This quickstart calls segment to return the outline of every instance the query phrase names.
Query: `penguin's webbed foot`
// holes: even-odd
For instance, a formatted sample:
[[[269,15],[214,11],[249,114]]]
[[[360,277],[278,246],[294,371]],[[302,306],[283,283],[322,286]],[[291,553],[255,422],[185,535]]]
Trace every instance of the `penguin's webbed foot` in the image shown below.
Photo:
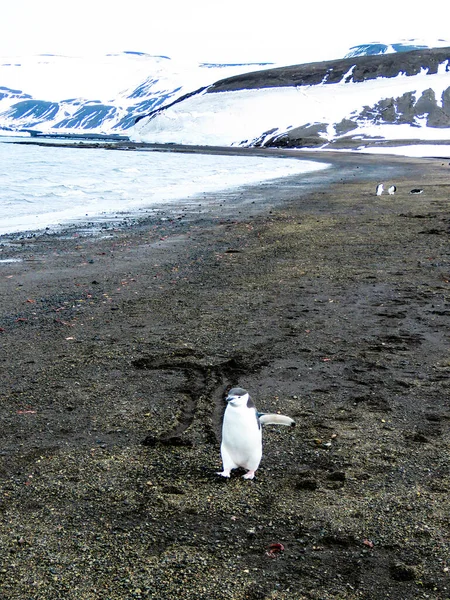
[[[229,470],[224,470],[221,472],[217,472],[216,474],[226,478],[229,478],[230,476],[230,470],[228,469]]]
[[[255,475],[255,471],[254,470],[250,470],[244,475],[243,476],[244,479],[252,480],[253,479]]]

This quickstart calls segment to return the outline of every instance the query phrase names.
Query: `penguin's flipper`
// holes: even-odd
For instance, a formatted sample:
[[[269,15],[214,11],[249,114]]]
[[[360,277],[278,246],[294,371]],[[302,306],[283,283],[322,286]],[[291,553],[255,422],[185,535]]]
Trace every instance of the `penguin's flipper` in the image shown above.
[[[258,418],[259,422],[263,425],[274,424],[279,425],[283,425],[293,427],[295,426],[295,421],[291,418],[287,416],[278,414],[273,414],[257,413]]]

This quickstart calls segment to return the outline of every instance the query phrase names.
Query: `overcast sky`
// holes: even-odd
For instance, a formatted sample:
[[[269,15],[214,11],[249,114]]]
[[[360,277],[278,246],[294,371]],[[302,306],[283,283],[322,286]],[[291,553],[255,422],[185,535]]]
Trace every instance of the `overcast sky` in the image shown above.
[[[351,46],[372,41],[393,42],[414,38],[429,40],[450,39],[450,0],[438,0],[426,3],[400,2],[393,0],[379,0],[370,3],[359,0],[317,0],[306,3],[299,0],[215,0],[128,0],[121,2],[106,0],[15,0],[2,7],[0,25],[0,56],[48,53],[78,56],[91,53],[104,54],[129,50],[209,62],[235,62],[264,61],[293,64],[342,56]]]

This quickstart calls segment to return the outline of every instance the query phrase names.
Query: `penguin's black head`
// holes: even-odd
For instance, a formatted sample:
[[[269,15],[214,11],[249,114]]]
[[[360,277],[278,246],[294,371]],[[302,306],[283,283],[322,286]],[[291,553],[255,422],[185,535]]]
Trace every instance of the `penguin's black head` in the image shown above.
[[[243,396],[248,393],[247,390],[237,387],[239,388],[232,388],[228,393],[227,398],[230,397],[239,397]]]
[[[228,393],[227,398],[226,396],[226,401],[234,406],[242,404],[240,401],[247,402],[249,397],[247,390],[240,388],[232,388]]]

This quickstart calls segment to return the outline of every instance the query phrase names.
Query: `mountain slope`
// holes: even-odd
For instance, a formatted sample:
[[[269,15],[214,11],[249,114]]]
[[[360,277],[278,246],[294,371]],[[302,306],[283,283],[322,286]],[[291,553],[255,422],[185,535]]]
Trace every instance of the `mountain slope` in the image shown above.
[[[0,60],[0,128],[12,131],[25,131],[59,134],[71,133],[112,134],[116,133],[123,134],[133,125],[137,116],[155,109],[187,93],[209,84],[221,77],[267,66],[263,64],[223,65],[177,63],[166,57],[130,52],[97,57],[71,57],[46,55]]]
[[[450,139],[450,47],[389,54],[362,56],[324,62],[278,68],[242,74],[216,82],[205,90],[182,101],[175,101],[170,107],[154,111],[135,126],[134,138],[148,142],[168,142],[207,145],[289,146],[319,145],[344,139],[348,140],[374,136],[389,139]]]

